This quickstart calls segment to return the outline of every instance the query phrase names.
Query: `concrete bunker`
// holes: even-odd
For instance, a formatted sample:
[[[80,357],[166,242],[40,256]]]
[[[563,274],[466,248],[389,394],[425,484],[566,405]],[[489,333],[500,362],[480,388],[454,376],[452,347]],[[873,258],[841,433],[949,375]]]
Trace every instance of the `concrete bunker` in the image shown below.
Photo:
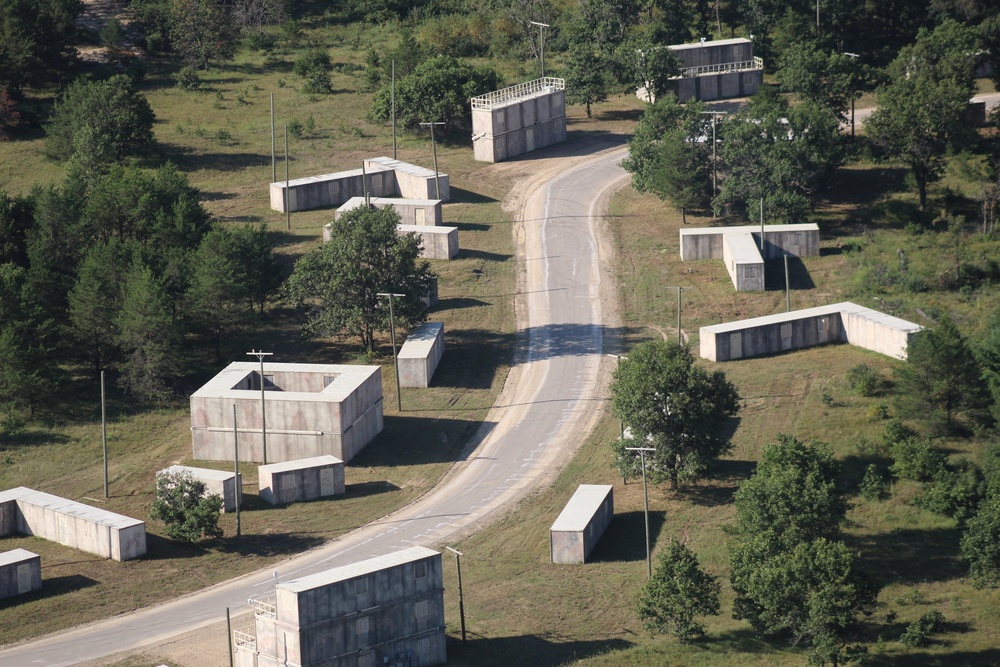
[[[405,387],[427,388],[444,353],[444,322],[425,322],[414,329],[409,335],[399,351],[396,359],[399,366],[400,386]]]
[[[411,233],[418,235],[421,247],[420,258],[431,259],[450,260],[458,256],[459,250],[458,227],[429,224],[427,215],[417,215],[427,208],[421,204],[414,206],[412,202],[426,202],[438,200],[409,200],[378,198],[369,201],[369,205],[382,208],[391,206],[399,211],[401,206],[409,218],[423,220],[422,224],[397,224],[397,232],[401,235]],[[365,197],[354,197],[337,209],[334,219],[339,219],[345,212],[365,205]],[[323,226],[323,240],[328,243],[332,236],[332,223]]]
[[[25,487],[17,487],[0,493],[0,538],[16,532],[36,536],[113,560],[122,561],[137,558],[146,553],[146,529],[143,521]]]
[[[581,484],[564,508],[550,529],[550,554],[552,563],[569,563],[578,564],[585,563],[587,558],[599,541],[614,516],[613,489],[612,485],[595,485]]]
[[[222,512],[234,512],[242,502],[242,475],[237,476],[236,472],[177,465],[173,465],[165,469],[158,471],[157,476],[166,475],[189,475],[192,479],[202,482],[205,486],[205,495],[216,494],[223,500]]]
[[[307,667],[381,667],[385,665],[437,665],[446,661],[443,585],[440,553],[424,547],[412,547],[407,549],[278,584],[273,594],[250,599],[254,612],[253,625],[234,630],[235,664],[239,667],[278,667],[284,665]]]
[[[42,585],[41,568],[41,560],[39,555],[25,549],[19,548],[0,553],[0,599],[21,595],[40,590]]]
[[[923,328],[918,325],[850,302],[835,304],[704,327],[700,328],[700,357],[714,361],[727,361],[807,348],[824,344],[844,342],[899,359],[905,359],[911,336]]]
[[[345,477],[344,462],[333,456],[325,455],[315,457],[259,466],[259,492],[261,500],[273,505],[312,500],[345,493]]]
[[[696,43],[667,46],[681,61],[681,75],[672,79],[674,93],[678,101],[683,103],[693,99],[707,101],[752,96],[763,83],[763,59],[753,56],[753,43],[745,37]]]
[[[383,427],[381,370],[379,366],[270,363],[264,369],[264,401],[267,453],[267,463],[330,455],[347,462],[380,433]],[[194,459],[228,461],[233,459],[233,403],[237,406],[237,430],[241,461],[264,462],[261,410],[261,378],[258,362],[233,362],[190,397]]]
[[[566,137],[565,80],[557,78],[545,77],[488,93],[471,99],[473,127],[473,138],[474,158],[478,161],[499,162],[564,141]]]

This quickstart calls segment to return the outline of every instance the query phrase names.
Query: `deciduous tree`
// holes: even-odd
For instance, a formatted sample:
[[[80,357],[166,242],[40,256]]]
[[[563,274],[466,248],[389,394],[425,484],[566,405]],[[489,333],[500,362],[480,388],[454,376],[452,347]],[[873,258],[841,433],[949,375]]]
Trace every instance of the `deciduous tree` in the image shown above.
[[[226,61],[231,59],[235,51],[236,28],[227,4],[217,0],[171,0],[170,17],[170,39],[175,49],[190,65],[207,68],[212,61]]]
[[[607,100],[609,81],[604,62],[589,45],[574,45],[570,51],[565,73],[567,102],[573,104],[581,104],[585,105],[587,117],[591,119],[591,105]]]
[[[659,554],[658,565],[651,579],[643,586],[638,603],[638,613],[649,631],[658,634],[671,633],[684,641],[704,635],[704,627],[694,619],[698,616],[719,615],[721,586],[716,578],[702,570],[695,554],[677,540],[672,539],[666,549]]]
[[[961,541],[961,549],[963,557],[969,564],[971,581],[976,588],[996,588],[1000,583],[1000,496],[993,496],[981,504],[976,515],[969,520]]]
[[[219,525],[219,517],[223,504],[222,498],[216,494],[207,494],[205,484],[199,480],[194,479],[189,473],[165,473],[157,476],[156,490],[150,517],[166,524],[167,536],[186,543],[193,543],[203,538],[214,538],[223,536],[223,532]]]

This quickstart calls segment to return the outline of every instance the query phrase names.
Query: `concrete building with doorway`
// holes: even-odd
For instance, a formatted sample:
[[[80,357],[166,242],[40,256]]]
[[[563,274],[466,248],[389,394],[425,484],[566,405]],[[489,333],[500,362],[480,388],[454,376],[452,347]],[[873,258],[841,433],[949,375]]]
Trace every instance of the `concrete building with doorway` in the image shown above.
[[[41,568],[41,560],[39,555],[25,549],[19,548],[0,553],[0,599],[26,594],[40,589],[42,585]]]
[[[581,484],[564,508],[550,529],[550,554],[552,563],[568,563],[579,564],[584,563],[604,533],[614,516],[613,489],[612,485],[595,485]]]
[[[545,77],[488,93],[471,99],[473,127],[473,138],[474,158],[479,161],[499,162],[564,141],[566,137],[565,80],[556,78]]]
[[[345,477],[344,462],[333,456],[321,456],[259,466],[258,471],[260,499],[273,505],[312,500],[345,493]]]
[[[678,101],[683,103],[692,100],[710,101],[752,96],[763,83],[763,60],[753,55],[753,43],[745,37],[668,46],[681,61],[681,75],[673,79],[673,89]]]
[[[253,626],[234,629],[235,663],[238,667],[381,667],[385,665],[421,666],[443,664],[446,660],[443,584],[440,553],[424,547],[411,548],[277,584],[274,593],[250,599],[254,612]]]
[[[910,338],[923,327],[914,323],[848,302],[835,304],[709,326],[700,328],[700,357],[714,361],[727,361],[795,350],[826,344],[844,342],[899,359],[905,359]]]
[[[264,397],[262,401],[260,365],[256,362],[233,362],[190,397],[193,447],[193,458],[201,460],[232,460],[234,456],[233,404],[236,405],[236,435],[239,441],[240,461],[265,462],[262,426],[266,427],[267,464],[330,454],[346,463],[380,433],[383,427],[383,405],[381,371],[380,366],[279,363],[266,363],[263,377]],[[262,425],[262,402],[265,417]]]

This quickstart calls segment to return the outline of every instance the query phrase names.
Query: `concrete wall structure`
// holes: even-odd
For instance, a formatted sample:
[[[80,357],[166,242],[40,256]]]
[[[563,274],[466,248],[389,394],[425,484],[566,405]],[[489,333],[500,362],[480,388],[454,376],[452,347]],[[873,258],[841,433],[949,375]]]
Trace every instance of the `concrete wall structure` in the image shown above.
[[[88,505],[24,487],[17,487],[0,493],[0,537],[16,532],[36,536],[107,558],[120,561],[138,558],[146,553],[146,535],[144,522]]]
[[[440,172],[436,173],[433,169],[429,169],[383,156],[364,160],[363,164],[368,169],[374,170],[379,168],[393,170],[396,186],[394,196],[412,199],[436,199],[446,202],[450,202],[450,188],[448,175]]]
[[[383,425],[381,370],[379,366],[271,363],[265,366],[265,392],[267,463],[330,455],[347,462],[381,432]],[[261,381],[258,362],[234,362],[193,394],[190,399],[194,458],[204,460],[233,460],[233,404],[237,404],[237,426],[241,460],[264,462],[261,423]]]
[[[400,223],[404,224],[424,226],[436,226],[442,224],[442,215],[441,200],[435,199],[409,199],[376,197],[369,200],[370,205],[379,208],[393,207],[400,216]],[[346,211],[363,206],[365,201],[365,197],[352,197],[335,211],[335,219],[339,219]],[[324,241],[329,241],[328,237],[324,236]]]
[[[472,98],[473,138],[474,156],[477,161],[498,162],[560,142],[566,139],[565,84],[563,79],[546,77]]]
[[[258,467],[260,499],[272,505],[311,500],[345,493],[345,477],[344,462],[333,456],[321,456],[266,465]]]
[[[682,75],[673,79],[674,94],[680,102],[694,100],[713,100],[752,96],[763,82],[763,61],[753,56],[753,43],[744,37],[679,45],[668,46],[681,61]]]
[[[254,632],[234,631],[237,667],[382,667],[386,665],[422,666],[442,664],[446,661],[443,585],[440,554],[422,546],[407,549],[276,585],[274,596],[252,600],[255,610]]]
[[[919,325],[867,308],[848,302],[704,327],[700,328],[700,357],[714,361],[726,361],[806,348],[829,343],[844,342],[899,359],[905,359],[911,336],[921,329]]]
[[[40,589],[42,585],[40,556],[30,551],[19,548],[0,553],[0,599],[26,594]]]
[[[204,483],[206,495],[216,494],[223,500],[222,512],[234,512],[238,504],[242,503],[242,476],[237,477],[235,471],[227,471],[178,465],[174,465],[159,471],[156,476],[185,474],[198,481]]]
[[[550,554],[553,563],[585,563],[587,558],[600,539],[614,515],[613,490],[612,485],[590,485],[584,484],[579,486],[550,529]]]
[[[428,387],[444,351],[444,326],[442,322],[425,322],[414,329],[410,334],[400,349],[397,358],[399,368],[400,386],[423,388]]]
[[[763,253],[760,249],[760,226],[745,226],[680,229],[680,253],[682,261],[713,259],[723,259],[734,285],[738,291],[764,290],[764,259],[777,259],[787,254],[799,257],[820,255],[820,238],[818,225],[811,223],[791,225],[764,225]]]
[[[425,259],[448,260],[456,258],[459,253],[458,227],[440,226],[397,225],[397,233],[402,234],[412,233],[417,235],[421,246],[420,257]]]

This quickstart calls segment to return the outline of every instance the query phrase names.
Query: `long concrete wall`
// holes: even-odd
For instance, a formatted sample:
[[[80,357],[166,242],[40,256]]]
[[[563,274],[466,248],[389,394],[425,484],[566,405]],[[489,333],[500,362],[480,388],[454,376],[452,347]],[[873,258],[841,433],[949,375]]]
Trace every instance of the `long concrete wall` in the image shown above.
[[[550,529],[550,555],[553,563],[564,563],[579,564],[584,563],[612,520],[614,514],[613,487],[609,485],[585,485],[580,485]]]
[[[380,166],[372,166],[364,175],[362,168],[289,180],[287,189],[288,209],[293,212],[325,207],[339,206],[354,196],[364,196],[367,182],[367,192],[374,197],[383,197],[392,196],[397,193],[396,177],[393,171]],[[270,202],[272,210],[285,212],[286,181],[270,183]]]
[[[15,532],[36,536],[107,558],[120,561],[138,558],[146,553],[145,522],[25,487],[18,487],[0,493],[0,506],[3,518],[0,522],[8,532],[2,533],[0,537]],[[9,515],[13,515],[13,530],[9,530],[11,523]]]
[[[260,466],[258,470],[260,499],[272,505],[312,500],[345,493],[345,479],[344,462],[332,456],[317,457]]]
[[[921,329],[919,325],[847,302],[700,328],[700,357],[715,361],[726,361],[802,349],[824,344],[844,342],[904,360],[910,337]]]
[[[734,38],[722,40],[712,40],[703,42],[669,46],[668,48],[680,59],[682,68],[699,67],[704,67],[729,63],[751,61],[753,57],[753,45],[750,39],[742,38]]]
[[[442,322],[425,322],[414,329],[400,349],[397,358],[399,368],[400,386],[405,387],[427,388],[444,353],[444,326]]]
[[[157,476],[164,475],[189,475],[192,479],[202,482],[205,486],[205,495],[217,495],[223,500],[222,513],[233,512],[242,501],[242,476],[237,477],[235,471],[223,471],[211,469],[177,465],[173,465],[165,469],[158,471]]]
[[[477,108],[473,105],[473,136],[474,156],[477,161],[498,162],[564,141],[566,133],[565,90],[552,87],[539,87],[539,89],[524,95],[490,105],[486,108]]]
[[[369,198],[369,204],[377,208],[393,207],[400,216],[400,224],[427,226],[437,226],[442,224],[442,213],[441,200],[431,199]],[[365,202],[365,197],[353,197],[337,209],[335,213],[335,220],[339,220],[345,212],[363,206]],[[325,232],[324,241],[329,241],[328,237]]]
[[[40,555],[27,550],[20,548],[0,553],[0,599],[26,594],[40,589],[42,584]]]
[[[690,77],[681,77],[673,79],[673,92],[679,102],[683,103],[693,100],[708,101],[753,96],[763,83],[763,70],[746,70],[728,72],[706,73]]]
[[[437,199],[443,202],[450,202],[450,186],[448,174],[409,163],[404,162],[383,156],[364,160],[365,168],[376,169],[388,169],[393,171],[395,179],[396,187],[393,196],[406,199]]]

